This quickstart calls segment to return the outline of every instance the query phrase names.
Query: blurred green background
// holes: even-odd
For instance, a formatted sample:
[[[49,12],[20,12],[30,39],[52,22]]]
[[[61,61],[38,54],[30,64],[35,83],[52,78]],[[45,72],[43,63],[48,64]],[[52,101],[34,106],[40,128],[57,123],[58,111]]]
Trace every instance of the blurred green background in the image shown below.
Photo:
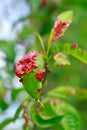
[[[19,83],[18,79],[15,75],[15,65],[18,60],[27,52],[32,49],[33,50],[34,48],[40,50],[40,47],[39,42],[36,37],[35,32],[38,32],[43,38],[46,43],[48,38],[52,27],[53,27],[54,21],[59,14],[64,11],[69,10],[73,10],[74,12],[73,21],[71,25],[67,31],[65,33],[63,37],[58,40],[58,43],[67,43],[65,42],[73,43],[77,43],[80,47],[85,49],[86,51],[87,49],[87,0],[72,0],[74,1],[66,0],[47,0],[47,4],[41,4],[41,0],[18,0],[20,1],[14,0],[2,0],[4,1],[0,1],[0,53],[0,122],[6,118],[8,117],[12,117],[14,114],[19,104],[23,101],[27,94],[25,91],[21,91],[21,87],[22,87],[21,83]],[[69,57],[70,62],[71,60],[71,65],[67,67],[61,67],[55,68],[55,70],[48,78],[48,85],[49,89],[51,89],[58,86],[70,86],[83,88],[87,88],[87,65],[82,63],[78,60],[70,56]],[[73,102],[69,101],[75,106],[82,117],[82,119],[81,130],[87,130],[87,99],[79,101],[78,100]],[[15,122],[14,128],[13,129],[13,124],[8,125],[4,130],[22,130],[22,126],[25,120],[21,119]],[[20,126],[19,124],[20,121]]]

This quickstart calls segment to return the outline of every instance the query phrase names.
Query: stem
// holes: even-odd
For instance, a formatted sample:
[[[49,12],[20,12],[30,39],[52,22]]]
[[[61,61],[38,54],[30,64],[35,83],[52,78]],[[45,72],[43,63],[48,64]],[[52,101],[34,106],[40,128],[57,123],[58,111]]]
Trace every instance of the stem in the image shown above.
[[[44,106],[42,102],[41,103],[40,99],[38,99],[38,103],[40,103],[40,104],[44,109]]]
[[[29,120],[30,122],[28,115],[28,100],[26,98],[25,102],[22,103],[23,111],[22,117],[24,118],[25,122],[23,128],[24,126],[24,130],[29,130],[30,126],[29,125]]]
[[[44,85],[47,78],[48,73],[50,73],[49,66],[47,62],[46,62],[44,66],[45,68],[45,75],[42,82],[42,94],[43,96],[43,92],[45,88],[45,85]]]
[[[44,68],[45,66],[45,74],[44,78],[42,82],[42,86],[44,84],[47,77],[48,71],[48,66],[47,68],[48,64],[49,63],[45,63]]]

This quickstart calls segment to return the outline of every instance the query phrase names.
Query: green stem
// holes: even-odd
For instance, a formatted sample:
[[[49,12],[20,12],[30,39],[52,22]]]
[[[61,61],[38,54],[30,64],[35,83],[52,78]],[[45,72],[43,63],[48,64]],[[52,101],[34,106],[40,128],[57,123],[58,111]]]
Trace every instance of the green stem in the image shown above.
[[[44,109],[44,104],[39,100],[41,99],[38,99],[38,103],[40,103],[40,104]]]

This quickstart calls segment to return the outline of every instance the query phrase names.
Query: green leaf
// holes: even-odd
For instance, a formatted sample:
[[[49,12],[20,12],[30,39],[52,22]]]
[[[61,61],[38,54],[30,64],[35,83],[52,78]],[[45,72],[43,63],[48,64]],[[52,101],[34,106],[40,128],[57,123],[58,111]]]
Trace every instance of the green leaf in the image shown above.
[[[22,109],[22,105],[21,105],[17,108],[14,118],[14,120],[18,119],[21,112],[23,108]]]
[[[8,106],[8,102],[7,104],[3,99],[2,97],[0,100],[0,109],[4,111],[5,110],[7,109],[9,105]]]
[[[60,14],[58,17],[59,18],[64,22],[72,22],[73,12],[72,10],[68,10],[70,11],[66,11]]]
[[[31,36],[34,32],[33,28],[32,28],[27,25],[25,26],[24,26],[22,30],[18,33],[18,37],[21,39],[22,38],[24,40],[28,38],[30,34]]]
[[[61,86],[59,87],[54,89],[48,92],[47,95],[49,97],[54,97],[55,99],[55,97],[59,99],[62,99],[67,100],[72,97],[72,98],[76,99],[81,100],[87,99],[87,90],[85,89],[77,88],[76,86],[76,88],[68,86]]]
[[[29,19],[31,15],[25,15],[27,16],[23,16],[21,17],[13,23],[13,27],[14,29],[16,25],[17,27],[17,23],[18,25],[21,21],[21,23]]]
[[[67,22],[71,23],[72,21],[73,11],[69,10],[71,11],[66,11],[60,14],[57,18],[56,22],[54,22],[58,24],[59,20],[63,21],[62,22],[62,23]],[[53,29],[52,28],[49,38],[48,43],[49,45],[54,37],[54,26]],[[67,28],[65,28],[64,30],[63,28],[63,33],[64,33]],[[58,31],[58,33],[59,33],[59,32]],[[62,35],[61,34],[61,36],[62,36]]]
[[[53,100],[53,97],[51,101],[53,102],[55,112],[59,114],[59,115],[63,114],[64,116],[64,117],[61,122],[61,123],[64,128],[64,130],[80,130],[80,117],[78,113],[75,109],[74,107],[67,103],[62,100],[60,100],[56,98],[55,97]],[[56,104],[54,103],[54,99],[56,100]]]
[[[28,94],[34,98],[37,98],[38,97],[37,93],[38,87],[42,86],[42,83],[35,78],[35,73],[31,73],[26,75],[22,78],[24,78],[23,85],[25,89],[28,93]]]
[[[40,110],[39,114],[42,119],[50,119],[56,116],[57,116],[53,108],[52,109],[52,105],[50,101],[48,100],[49,101],[45,102],[43,110],[42,108],[41,111]]]
[[[63,124],[64,128],[64,130],[80,130],[80,118],[77,111],[70,105],[65,103],[66,104],[61,104],[60,106],[60,110],[62,110],[64,112],[65,116],[62,121],[61,123]]]
[[[38,68],[39,69],[37,70],[44,69],[44,58],[42,54],[39,54],[36,62],[37,62]]]
[[[59,124],[61,120],[63,117],[64,116],[57,116],[50,119],[43,119],[39,116],[37,110],[36,112],[34,105],[31,109],[31,113],[32,119],[36,125],[43,128],[47,128],[52,127]]]
[[[81,100],[87,99],[87,89],[84,89],[78,88],[77,87],[76,92],[75,98]]]
[[[30,0],[30,3],[33,11],[37,11],[38,6],[39,8],[40,0],[37,0],[37,2],[34,0]]]
[[[52,90],[47,93],[47,96],[51,97],[55,97],[61,99],[66,99],[73,95],[75,93],[74,88],[69,87],[65,87],[61,86],[61,87],[56,88]]]
[[[13,118],[8,118],[6,119],[2,122],[0,124],[0,130],[2,130],[4,127],[12,122],[13,122]]]
[[[87,52],[83,49],[78,47],[74,48],[71,46],[74,44],[65,43],[63,44],[57,45],[52,48],[51,53],[50,52],[51,57],[55,56],[53,55],[59,52],[64,52],[78,59],[84,63],[87,64]]]
[[[0,123],[0,130],[2,130],[4,127],[12,122],[13,122],[20,117],[19,116],[19,115],[22,109],[22,108],[21,104],[16,111],[15,116],[12,118],[8,118],[4,120]]]
[[[3,98],[6,93],[6,90],[1,80],[0,81],[0,100]]]
[[[7,42],[9,41],[0,41],[0,49],[1,49],[5,52],[7,61],[14,62],[14,61],[16,54],[14,47],[15,49],[15,45],[13,41]]]
[[[20,88],[16,89],[12,89],[12,93],[11,94],[12,100],[15,100],[17,98],[18,94],[24,91],[24,88]]]

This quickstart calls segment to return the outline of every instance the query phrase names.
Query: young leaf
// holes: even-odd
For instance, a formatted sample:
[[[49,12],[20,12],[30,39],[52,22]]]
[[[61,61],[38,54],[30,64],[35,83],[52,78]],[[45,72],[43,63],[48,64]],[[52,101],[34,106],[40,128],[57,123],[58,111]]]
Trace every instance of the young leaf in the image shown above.
[[[74,44],[64,43],[66,44],[62,44],[55,46],[54,47],[51,52],[51,55],[53,58],[54,54],[55,54],[59,52],[64,52],[78,59],[84,63],[87,64],[87,51],[83,50],[85,49],[80,48],[77,46],[72,46],[76,44]]]
[[[54,55],[54,59],[55,61],[58,66],[66,66],[70,65],[70,63],[67,58],[65,54],[64,56],[64,54],[60,52]]]
[[[56,98],[61,99],[66,99],[70,97],[75,95],[75,89],[71,87],[65,87],[61,86],[61,87],[56,88],[52,90],[47,93],[47,96]]]
[[[37,36],[43,49],[44,51],[45,49],[44,45],[43,40],[40,35],[36,32],[35,33]]]
[[[69,26],[71,24],[73,13],[73,11],[66,11],[62,13],[58,16],[58,17],[55,23],[54,22],[54,26],[50,34],[49,41],[48,39],[48,44],[52,43],[62,36],[65,31]]]
[[[64,112],[65,116],[62,121],[63,127],[64,125],[64,130],[79,130],[80,128],[80,118],[77,112],[71,105],[67,104],[62,104],[60,107],[60,109]]]
[[[49,100],[45,102],[44,105],[44,106],[39,113],[40,117],[43,119],[50,119],[56,116],[57,116],[54,109],[52,108],[52,104]]]
[[[67,11],[66,11],[60,14],[58,17],[60,19],[64,22],[70,22],[71,24],[72,21],[73,11],[71,10]]]
[[[59,124],[63,117],[64,116],[57,116],[50,119],[43,119],[39,116],[37,110],[36,112],[34,105],[31,109],[31,113],[32,119],[36,125],[42,128],[47,128],[52,127]]]
[[[67,86],[62,86],[57,88],[56,88],[48,92],[47,95],[48,97],[52,97],[60,99],[64,99],[62,100],[67,99],[68,99],[72,97],[75,99],[82,100],[87,99],[87,90],[86,89],[76,88],[78,87],[75,88]]]
[[[75,108],[70,105],[66,103],[62,100],[60,100],[56,99],[56,106],[54,103],[54,99],[53,101],[55,112],[61,114],[61,113],[64,114],[64,118],[62,119],[61,124],[63,125],[64,129],[65,130],[79,130],[80,124],[80,118],[78,113],[75,109]]]

